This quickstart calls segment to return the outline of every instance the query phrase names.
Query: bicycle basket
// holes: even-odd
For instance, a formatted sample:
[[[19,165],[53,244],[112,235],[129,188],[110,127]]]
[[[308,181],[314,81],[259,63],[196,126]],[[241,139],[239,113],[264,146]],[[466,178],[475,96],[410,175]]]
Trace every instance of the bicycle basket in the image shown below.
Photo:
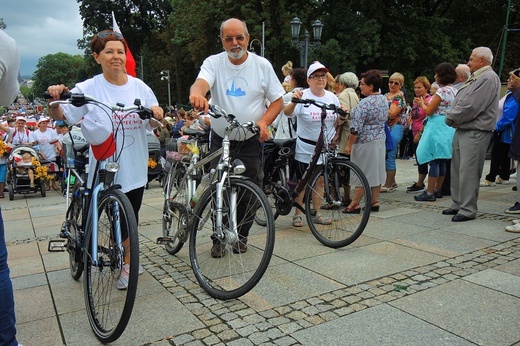
[[[182,158],[191,156],[191,151],[188,147],[189,144],[197,146],[197,141],[188,139],[179,138],[178,140],[177,138],[177,151],[181,157]]]

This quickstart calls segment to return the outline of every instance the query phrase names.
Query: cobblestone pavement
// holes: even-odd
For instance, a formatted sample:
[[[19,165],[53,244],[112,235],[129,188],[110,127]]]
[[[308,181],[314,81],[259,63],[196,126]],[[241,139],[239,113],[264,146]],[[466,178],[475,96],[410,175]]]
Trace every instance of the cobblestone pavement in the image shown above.
[[[201,290],[193,277],[191,267],[182,261],[172,261],[172,256],[166,253],[163,247],[146,240],[141,242],[142,260],[145,267],[167,290],[184,304],[206,327],[177,336],[173,335],[163,340],[173,345],[211,345],[226,344],[246,338],[254,345],[300,345],[298,341],[290,336],[294,332],[330,321],[380,304],[385,303],[462,278],[498,266],[503,265],[520,258],[520,239],[517,238],[459,256],[368,281],[280,306],[259,313],[243,302],[237,301],[220,301],[210,298]],[[484,217],[502,220],[508,217],[488,214]],[[162,340],[146,344],[156,345],[163,344]],[[393,203],[397,205],[409,205],[409,203]]]
[[[277,220],[275,251],[268,270],[258,285],[249,293],[238,299],[223,301],[212,298],[199,287],[190,266],[187,245],[175,256],[168,255],[163,246],[155,244],[155,238],[160,235],[162,200],[160,189],[152,184],[146,192],[140,219],[140,257],[145,273],[140,278],[136,305],[128,326],[116,345],[385,345],[511,345],[520,343],[520,234],[507,233],[502,229],[514,218],[502,212],[517,199],[510,185],[481,189],[478,220],[462,223],[453,223],[439,212],[450,205],[449,197],[430,203],[414,202],[413,196],[404,192],[406,186],[412,183],[417,171],[412,162],[398,161],[398,178],[402,183],[395,193],[381,194],[381,211],[373,214],[363,235],[353,244],[343,249],[330,249],[321,245],[306,228],[292,229],[289,215]],[[88,325],[83,300],[83,285],[71,279],[66,254],[46,252],[47,241],[55,238],[63,218],[63,198],[51,195],[45,198],[17,196],[15,201],[2,203],[11,272],[15,293],[19,341],[25,345],[89,345],[98,344]]]

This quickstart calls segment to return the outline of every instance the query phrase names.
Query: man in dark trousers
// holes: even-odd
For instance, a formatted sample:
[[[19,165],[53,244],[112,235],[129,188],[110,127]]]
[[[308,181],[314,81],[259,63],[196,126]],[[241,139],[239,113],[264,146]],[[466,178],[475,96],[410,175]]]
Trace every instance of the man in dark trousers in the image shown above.
[[[452,202],[451,207],[442,212],[446,215],[453,215],[452,222],[462,222],[475,219],[478,209],[477,204],[480,180],[482,175],[486,153],[491,136],[496,124],[500,88],[501,84],[498,76],[491,68],[493,57],[491,50],[486,47],[478,47],[473,50],[468,63],[472,74],[466,83],[459,89],[451,111],[446,118],[446,123],[456,129],[453,141],[453,154],[451,162],[451,194]]]

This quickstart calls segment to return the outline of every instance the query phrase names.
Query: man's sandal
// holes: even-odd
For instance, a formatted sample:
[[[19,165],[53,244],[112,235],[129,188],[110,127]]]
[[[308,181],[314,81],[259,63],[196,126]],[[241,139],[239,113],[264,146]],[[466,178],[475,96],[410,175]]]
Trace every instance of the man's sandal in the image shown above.
[[[302,216],[303,215],[294,215],[292,218],[292,226],[295,227],[303,227]]]

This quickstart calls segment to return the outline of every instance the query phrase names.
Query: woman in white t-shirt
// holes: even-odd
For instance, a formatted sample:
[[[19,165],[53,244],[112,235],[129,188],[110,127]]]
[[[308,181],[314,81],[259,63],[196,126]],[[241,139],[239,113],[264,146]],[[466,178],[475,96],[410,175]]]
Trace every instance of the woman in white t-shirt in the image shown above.
[[[132,205],[137,222],[145,186],[147,182],[147,172],[148,152],[146,136],[148,130],[153,131],[152,127],[148,120],[141,120],[137,113],[115,112],[108,121],[103,109],[90,105],[75,107],[71,105],[59,105],[50,107],[50,116],[58,120],[64,120],[69,124],[75,124],[83,118],[104,120],[110,126],[115,129],[116,147],[115,154],[120,167],[115,178],[115,183],[121,185],[121,189],[128,197]],[[144,82],[127,74],[126,65],[126,42],[121,34],[110,30],[104,30],[95,35],[91,42],[91,49],[95,60],[102,68],[102,73],[76,85],[71,91],[88,95],[109,105],[120,103],[128,106],[132,105],[135,99],[140,99],[143,106],[151,109],[156,119],[161,120],[163,116],[163,109],[158,106],[158,102],[153,92]],[[54,99],[58,99],[61,93],[69,90],[62,84],[49,86],[48,91]],[[125,289],[127,284],[128,274],[126,264],[118,281],[118,288]],[[96,165],[95,156],[92,149],[89,158],[91,171]],[[125,255],[125,263],[129,263],[129,257]],[[83,128],[84,136],[88,137]]]
[[[54,129],[48,127],[50,119],[45,117],[41,117],[38,121],[38,128],[33,133],[34,138],[38,145],[40,156],[41,154],[42,158],[50,162],[55,162],[59,152],[61,151],[61,144],[58,139],[58,135]],[[55,190],[60,190],[53,179],[52,184],[52,188]],[[49,190],[51,185],[49,181],[46,181],[46,189]]]
[[[297,130],[296,153],[295,157],[297,165],[296,170],[296,175],[298,179],[302,178],[304,173],[307,168],[315,149],[316,141],[320,134],[321,128],[321,109],[313,105],[305,106],[302,104],[296,104],[291,102],[284,107],[284,112],[287,117],[297,117]],[[318,62],[313,62],[307,71],[307,80],[309,88],[302,91],[298,90],[293,93],[292,97],[299,99],[312,99],[323,102],[327,104],[334,104],[339,107],[340,105],[338,98],[331,92],[326,90],[328,69],[322,64]],[[336,119],[336,115],[332,110],[328,110],[325,122],[327,128],[327,132],[330,141],[334,138],[335,134],[334,124]],[[301,211],[296,207],[293,219],[293,227],[303,227]],[[333,222],[317,212],[314,222],[327,225]],[[320,198],[313,198],[314,209],[320,210]],[[303,191],[296,199],[297,203],[302,204],[303,200]],[[321,157],[317,162],[321,165]],[[317,183],[323,184],[322,180]]]

